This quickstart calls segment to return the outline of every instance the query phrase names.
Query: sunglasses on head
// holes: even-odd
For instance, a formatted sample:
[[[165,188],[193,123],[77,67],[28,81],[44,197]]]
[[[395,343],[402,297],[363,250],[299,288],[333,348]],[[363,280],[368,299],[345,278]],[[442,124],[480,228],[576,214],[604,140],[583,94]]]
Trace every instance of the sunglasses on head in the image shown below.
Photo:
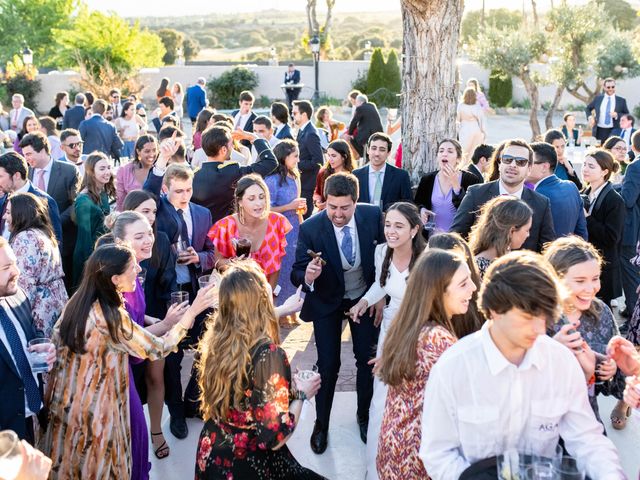
[[[519,167],[523,167],[528,165],[529,163],[529,159],[524,157],[518,157],[510,155],[507,155],[503,154],[500,158],[500,162],[505,165],[509,165],[515,162],[515,164]]]

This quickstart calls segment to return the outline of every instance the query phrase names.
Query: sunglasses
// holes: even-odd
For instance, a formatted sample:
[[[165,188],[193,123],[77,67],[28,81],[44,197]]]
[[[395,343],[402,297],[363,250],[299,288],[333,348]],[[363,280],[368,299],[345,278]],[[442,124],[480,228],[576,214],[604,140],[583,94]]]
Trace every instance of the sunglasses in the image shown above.
[[[64,144],[66,146],[72,149],[74,149],[78,147],[80,147],[85,143],[83,142],[78,142],[74,143]]]
[[[615,89],[615,85],[613,86],[606,86],[605,89]]]
[[[519,167],[523,167],[528,165],[529,163],[529,159],[527,158],[521,157],[517,157],[510,155],[502,155],[500,158],[500,163],[504,164],[505,165],[509,165],[515,162],[515,164]]]

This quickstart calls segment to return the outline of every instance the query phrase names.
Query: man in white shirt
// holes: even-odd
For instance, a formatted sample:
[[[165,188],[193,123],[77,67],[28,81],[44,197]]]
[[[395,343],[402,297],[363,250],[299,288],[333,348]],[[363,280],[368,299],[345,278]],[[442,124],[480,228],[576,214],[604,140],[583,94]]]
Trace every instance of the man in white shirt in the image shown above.
[[[625,479],[615,447],[603,433],[603,427],[597,421],[588,402],[587,380],[574,354],[566,347],[546,335],[546,328],[559,318],[561,298],[556,276],[550,264],[540,256],[531,252],[513,252],[496,260],[487,271],[479,297],[479,306],[488,320],[480,331],[466,337],[447,350],[432,369],[426,388],[422,421],[422,441],[419,453],[429,475],[433,480],[456,479],[473,463],[502,454],[509,449],[551,457],[561,436],[568,452],[577,459],[578,465],[591,478],[601,480]]]
[[[12,104],[13,108],[11,109],[9,114],[10,124],[10,129],[18,134],[22,131],[24,121],[26,117],[31,116],[35,116],[34,112],[28,108],[24,107],[24,95],[17,93],[12,96]]]
[[[80,178],[84,178],[84,165],[87,155],[82,154],[83,142],[79,132],[77,130],[69,128],[62,131],[60,137],[61,142],[60,147],[64,154],[65,155],[57,160],[71,163],[79,170]]]
[[[608,78],[604,80],[604,90],[603,94],[597,95],[591,103],[586,108],[586,115],[591,125],[593,125],[593,136],[604,143],[608,137],[612,134],[612,130],[620,127],[620,119],[623,114],[629,113],[626,101],[623,97],[615,96],[616,83],[613,78]]]
[[[242,130],[253,133],[253,122],[257,115],[252,110],[255,100],[254,95],[249,91],[244,91],[240,93],[239,100],[239,109],[233,111],[231,115],[233,118],[234,130]],[[248,148],[252,146],[249,141],[244,140],[240,142]]]
[[[257,134],[261,138],[265,139],[269,144],[272,150],[281,140],[276,137],[273,133],[272,122],[267,116],[259,115],[253,121],[253,133]],[[258,154],[254,145],[251,146],[251,163],[253,163],[257,160]]]
[[[618,136],[624,140],[626,144],[629,155],[631,162],[633,159],[633,155],[631,151],[631,139],[636,130],[634,127],[635,119],[632,114],[626,114],[621,116],[620,123],[620,129],[613,129],[612,136]]]

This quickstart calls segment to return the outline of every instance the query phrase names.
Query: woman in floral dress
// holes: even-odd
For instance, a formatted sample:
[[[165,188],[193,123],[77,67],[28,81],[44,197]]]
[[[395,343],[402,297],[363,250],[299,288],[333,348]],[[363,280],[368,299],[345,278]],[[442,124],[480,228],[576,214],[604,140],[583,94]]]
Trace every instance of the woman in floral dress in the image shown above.
[[[291,479],[312,480],[324,478],[298,464],[285,443],[293,431],[299,418],[303,399],[313,398],[320,386],[320,377],[316,375],[306,380],[296,375],[293,386],[290,367],[286,354],[279,346],[278,324],[265,276],[253,261],[241,261],[233,264],[224,274],[219,287],[219,309],[200,343],[199,383],[202,391],[202,410],[205,422],[198,444],[195,471],[196,480],[234,480]]]

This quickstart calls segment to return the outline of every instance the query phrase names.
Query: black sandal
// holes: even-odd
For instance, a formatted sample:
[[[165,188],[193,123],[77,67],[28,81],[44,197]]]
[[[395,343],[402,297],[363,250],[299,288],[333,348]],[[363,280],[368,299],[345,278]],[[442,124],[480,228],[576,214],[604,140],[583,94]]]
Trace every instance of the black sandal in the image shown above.
[[[163,443],[157,448],[154,451],[155,456],[159,459],[163,459],[169,456],[170,451],[169,447],[166,442],[167,441],[163,441]],[[162,431],[158,433],[151,433],[151,436],[163,435]],[[152,438],[152,442],[153,444],[153,440]]]

